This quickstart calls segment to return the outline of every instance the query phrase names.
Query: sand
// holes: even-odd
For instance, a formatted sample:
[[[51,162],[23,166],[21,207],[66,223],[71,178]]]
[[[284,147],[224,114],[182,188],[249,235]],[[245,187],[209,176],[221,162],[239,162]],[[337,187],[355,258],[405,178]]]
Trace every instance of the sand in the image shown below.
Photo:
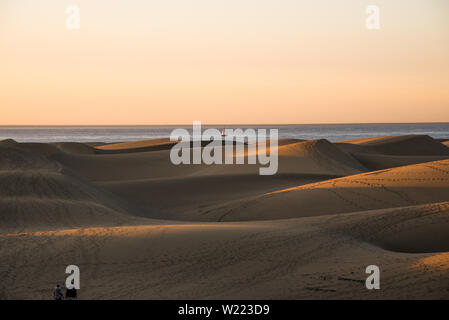
[[[426,136],[401,136],[362,139],[332,143],[324,139],[311,141],[283,139],[279,142],[279,170],[275,176],[258,176],[259,165],[172,165],[169,158],[172,142],[162,139],[109,144],[55,143],[18,143],[10,139],[0,143],[0,299],[50,299],[55,282],[64,283],[66,265],[77,264],[81,271],[80,299],[414,299],[449,299],[449,148],[446,140],[438,141]],[[372,264],[379,265],[381,272],[381,290],[365,289],[365,267]]]

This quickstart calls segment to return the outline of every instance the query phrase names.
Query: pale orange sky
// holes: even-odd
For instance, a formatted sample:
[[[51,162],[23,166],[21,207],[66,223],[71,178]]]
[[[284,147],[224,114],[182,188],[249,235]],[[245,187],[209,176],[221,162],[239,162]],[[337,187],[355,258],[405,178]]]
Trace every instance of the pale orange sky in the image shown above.
[[[137,0],[120,1],[108,0],[0,0],[0,125],[29,125],[188,124],[197,119],[209,124],[399,122],[449,122],[449,1],[445,0],[313,0],[306,1],[294,0],[169,0],[159,1]],[[381,29],[370,31],[365,28],[365,7],[372,4],[380,6]],[[71,3],[80,7],[81,30],[67,30],[65,9]]]

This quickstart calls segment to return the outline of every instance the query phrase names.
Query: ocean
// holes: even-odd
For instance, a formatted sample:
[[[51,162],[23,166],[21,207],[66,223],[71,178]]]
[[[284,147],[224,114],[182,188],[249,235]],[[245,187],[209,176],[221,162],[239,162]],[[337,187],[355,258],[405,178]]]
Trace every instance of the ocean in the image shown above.
[[[184,128],[191,132],[192,126],[0,126],[0,140],[13,139],[19,142],[62,142],[66,141],[79,142],[103,142],[107,143],[158,138],[169,137],[173,129]],[[377,136],[390,136],[414,134],[419,135],[428,135],[437,139],[449,139],[449,123],[414,123],[384,124],[309,124],[287,125],[221,125],[203,126],[203,130],[207,128],[216,128],[220,130],[227,128],[260,128],[265,129],[278,128],[280,138],[315,139],[323,138],[333,142],[337,141]]]

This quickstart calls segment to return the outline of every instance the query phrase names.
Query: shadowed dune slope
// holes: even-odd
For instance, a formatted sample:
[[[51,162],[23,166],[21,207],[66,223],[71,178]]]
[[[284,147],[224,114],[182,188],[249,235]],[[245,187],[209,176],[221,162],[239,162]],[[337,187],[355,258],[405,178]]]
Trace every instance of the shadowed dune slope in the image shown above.
[[[150,146],[163,145],[168,143],[172,143],[169,138],[162,138],[158,139],[154,139],[123,142],[107,144],[100,146],[95,147],[98,149],[105,150],[123,150],[141,148]]]
[[[35,230],[42,230],[99,225],[118,225],[131,222],[132,218],[124,213],[133,212],[132,208],[107,192],[79,179],[68,172],[58,163],[50,160],[40,154],[27,151],[21,149],[0,147],[0,232],[13,232]]]
[[[31,152],[18,147],[17,149],[16,144],[6,146],[0,145],[0,171],[30,170],[28,171],[37,170],[59,170],[60,166],[57,162],[48,160],[48,158],[40,153]],[[43,147],[46,148],[45,144]]]
[[[191,165],[173,165],[170,161],[170,157],[169,150],[132,153],[106,154],[85,155],[79,154],[70,154],[64,153],[56,154],[51,158],[66,166],[78,174],[92,181],[102,182],[107,181],[146,179],[183,176],[191,174],[199,170],[201,166]]]
[[[374,153],[388,155],[402,155],[437,156],[435,155],[444,156],[449,156],[449,148],[440,142],[426,135],[403,135],[405,136],[383,137],[343,141],[336,144],[344,150],[349,152]]]
[[[97,150],[93,147],[88,145],[88,144],[72,142],[63,142],[61,143],[55,143],[54,145],[60,150],[67,153],[76,154],[95,154]]]
[[[38,154],[42,156],[47,157],[59,152],[60,152],[59,148],[56,146],[51,144],[41,143],[17,143],[13,145],[9,145],[9,146],[19,150],[23,150],[34,154]]]
[[[363,165],[370,170],[379,170],[391,168],[408,165],[429,162],[441,160],[449,159],[449,156],[437,156],[427,155],[422,156],[418,155],[414,156],[405,156],[385,155],[379,154],[357,153],[353,152],[355,153],[351,153],[353,157],[357,159]]]
[[[169,149],[178,142],[173,142],[168,138],[162,138],[160,139],[155,139],[134,141],[117,143],[101,145],[96,147],[98,153],[127,153],[140,152],[162,150]]]
[[[371,243],[387,250],[400,252],[417,253],[429,253],[434,252],[449,251],[449,202],[437,202],[428,204],[404,207],[383,209],[351,213],[334,216],[329,229],[346,236],[352,236],[357,240]]]
[[[300,142],[305,142],[309,140],[291,138],[279,138],[278,141],[278,146],[283,146],[285,145],[292,144]],[[267,146],[271,145],[270,144],[270,142],[269,138],[266,142]],[[258,144],[260,144],[260,142],[251,142],[247,144],[249,144],[253,143]]]
[[[385,137],[379,137],[351,140],[335,143],[335,146],[349,153],[369,170],[378,170],[426,162],[441,160],[449,158],[449,148],[439,141],[428,136],[414,135],[407,136]]]
[[[14,144],[9,143],[8,146],[38,154],[43,155],[48,157],[49,156],[63,152],[71,154],[95,154],[95,150],[94,148],[82,143],[68,142],[63,142],[59,143],[12,143]]]
[[[211,220],[207,213],[219,204],[224,204],[247,197],[257,195],[276,190],[281,187],[290,187],[329,179],[329,175],[285,175],[263,176],[252,174],[246,175],[242,174],[234,175],[230,174],[221,176],[196,176],[177,178],[107,182],[99,185],[133,204],[139,205],[139,212],[145,217],[161,219],[192,221],[207,221]]]

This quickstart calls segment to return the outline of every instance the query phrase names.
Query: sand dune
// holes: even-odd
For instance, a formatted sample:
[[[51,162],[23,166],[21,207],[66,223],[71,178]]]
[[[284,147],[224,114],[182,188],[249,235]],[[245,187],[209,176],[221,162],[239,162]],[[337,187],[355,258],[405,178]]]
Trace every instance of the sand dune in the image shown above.
[[[387,155],[400,155],[411,156],[415,155],[424,156],[433,156],[437,155],[442,156],[449,156],[449,148],[440,142],[426,135],[407,135],[405,136],[383,137],[343,141],[338,144],[343,150],[364,153],[375,153]]]
[[[118,225],[128,223],[134,219],[126,213],[133,213],[132,207],[114,196],[80,179],[68,172],[58,163],[48,159],[40,154],[34,153],[21,149],[0,147],[0,232],[13,232],[35,230],[43,230],[96,225]]]
[[[213,210],[209,215],[211,220],[228,221],[292,218],[350,212],[415,205],[449,200],[449,160],[444,160],[433,162],[413,165],[378,171],[329,180],[282,190],[263,195],[250,198]]]
[[[214,165],[210,166],[198,165],[196,171],[191,171],[184,176],[174,176],[176,177],[109,181],[101,183],[101,186],[122,197],[140,205],[142,214],[147,217],[155,218],[188,220],[193,221],[210,220],[209,211],[218,205],[273,191],[279,188],[283,188],[325,180],[335,177],[362,172],[366,169],[356,160],[348,154],[340,150],[326,140],[300,142],[292,141],[279,147],[279,166],[278,173],[273,176],[262,176],[258,175],[259,165]],[[170,170],[156,167],[157,172],[165,172]]]
[[[283,146],[285,145],[292,144],[300,142],[305,142],[309,140],[290,138],[279,138],[278,141],[278,146]],[[254,143],[260,145],[258,144],[263,144],[263,142],[249,142],[246,144],[252,144]],[[266,142],[266,143],[267,148],[270,144],[270,142],[269,138]]]
[[[161,150],[166,150],[171,148],[177,142],[173,142],[166,138],[159,139],[143,140],[138,141],[126,142],[109,144],[98,146],[95,148],[102,153],[122,153],[141,152]]]
[[[395,136],[379,136],[375,137],[361,138],[356,139],[344,140],[340,141],[340,143],[347,143],[360,145],[374,143],[379,142],[383,142],[388,141],[395,138]],[[407,137],[409,136],[404,136]]]
[[[32,152],[25,150],[16,147],[16,143],[12,145],[8,145],[6,146],[0,145],[0,169],[2,172],[10,170],[16,170],[20,169],[25,170],[40,170],[38,169],[56,170],[60,167],[58,163],[50,160],[46,157],[40,152]],[[43,148],[46,148],[45,144]]]
[[[287,139],[278,148],[278,169],[277,174],[302,175],[318,175],[341,176],[358,173],[366,171],[366,168],[347,152],[341,150],[325,139],[300,142],[291,139]],[[250,174],[259,175],[260,164],[255,165],[229,165],[225,166],[219,165],[204,166],[191,175],[201,175],[203,176],[237,174]],[[245,149],[243,153],[237,153],[233,156],[244,158],[246,164],[249,149]],[[257,149],[256,154],[261,150]]]
[[[13,149],[26,151],[33,154],[38,154],[42,156],[47,157],[55,153],[59,152],[58,148],[50,144],[34,143],[12,143],[14,144],[10,144],[6,145],[6,147],[15,148]],[[0,143],[0,147],[2,146]]]
[[[67,153],[80,154],[94,154],[96,153],[96,149],[86,144],[80,143],[68,142],[65,142],[61,143],[55,143],[54,145],[60,150]]]
[[[118,154],[77,154],[61,153],[53,155],[52,159],[56,160],[92,181],[104,182],[109,181],[165,178],[198,175],[206,176],[234,174],[259,174],[259,165],[200,165],[173,165],[169,160],[170,149],[142,152],[125,152]],[[307,174],[339,176],[363,172],[365,168],[350,155],[342,151],[326,140],[321,140],[286,144],[279,148],[279,174]]]
[[[379,170],[420,163],[429,162],[440,160],[449,159],[449,156],[429,155],[419,156],[421,155],[412,156],[408,156],[398,155],[400,156],[390,155],[376,154],[358,153],[354,152],[350,154],[361,163],[365,167],[370,170]]]
[[[133,153],[107,154],[98,154],[90,155],[61,153],[53,156],[52,158],[82,176],[92,181],[109,181],[126,180],[145,179],[169,177],[184,176],[199,170],[197,166],[184,165],[176,166],[169,161],[169,150],[162,151],[157,151]]]
[[[86,144],[80,143],[66,142],[61,143],[48,143],[50,144],[42,143],[18,143],[8,144],[8,146],[18,149],[27,151],[43,155],[48,157],[49,156],[63,152],[71,154],[95,154],[95,149],[91,147]]]
[[[405,207],[365,211],[348,214],[343,214],[341,218],[335,217],[331,227],[337,232],[345,235],[349,235],[361,241],[367,242],[391,251],[414,253],[429,253],[445,251],[449,251],[449,235],[447,231],[449,227],[449,202],[440,202],[427,204]]]
[[[169,138],[163,138],[159,139],[141,140],[136,141],[124,142],[107,144],[100,146],[97,147],[97,149],[104,150],[111,150],[136,149],[151,146],[155,146],[169,144],[173,144],[173,142],[171,142]]]
[[[226,204],[231,201],[242,199],[246,197],[261,194],[275,190],[281,186],[288,187],[324,180],[330,177],[326,175],[287,175],[261,176],[254,174],[235,174],[237,175],[197,176],[176,178],[106,182],[99,185],[115,194],[139,206],[141,215],[151,218],[192,221],[207,221],[211,220],[208,214],[218,204]]]
[[[441,160],[449,158],[449,148],[439,141],[428,136],[416,135],[408,135],[410,136],[379,137],[351,140],[344,141],[334,144],[339,148],[349,153],[369,170],[378,170],[419,163]]]
[[[180,298],[201,299],[277,298],[282,299],[344,299],[357,297],[362,299],[445,298],[448,281],[439,273],[421,269],[430,263],[431,253],[404,253],[387,250],[375,242],[384,235],[393,237],[395,232],[411,233],[425,221],[424,229],[432,232],[433,225],[447,220],[447,203],[434,206],[443,209],[430,212],[424,207],[401,208],[393,212],[381,211],[286,220],[278,220],[259,222],[150,225],[79,229],[0,235],[0,254],[4,263],[0,267],[3,280],[0,284],[0,297],[48,299],[48,286],[54,282],[60,268],[76,260],[83,273],[83,286],[79,296],[83,299],[176,299]],[[368,291],[364,288],[365,267],[374,263],[382,268],[382,285],[389,290]],[[418,245],[421,239],[434,240],[438,238],[428,233],[410,241]],[[19,285],[33,278],[34,291]],[[390,223],[391,230],[383,230],[386,222]],[[56,265],[51,258],[56,256],[59,260]],[[37,267],[41,276],[34,277]]]
[[[54,282],[64,282],[64,266],[75,263],[82,269],[81,299],[259,299],[354,299],[448,298],[449,273],[449,161],[446,145],[427,136],[373,138],[333,143],[326,140],[302,141],[287,138],[279,141],[279,172],[273,176],[258,176],[259,165],[171,165],[167,140],[108,144],[54,143],[50,144],[18,143],[12,140],[0,140],[0,299],[49,299]],[[369,291],[364,288],[365,267],[371,264],[379,265],[382,271],[381,290]]]
[[[0,146],[5,146],[14,144],[18,143],[14,140],[12,139],[3,139],[5,140],[0,140]]]
[[[288,171],[283,167],[288,167],[290,172],[298,171],[298,169],[303,170],[302,173],[326,174],[341,175],[345,175],[359,173],[367,170],[364,166],[348,153],[343,151],[325,139],[315,140],[295,143],[284,145],[279,147],[279,160],[281,172]]]

